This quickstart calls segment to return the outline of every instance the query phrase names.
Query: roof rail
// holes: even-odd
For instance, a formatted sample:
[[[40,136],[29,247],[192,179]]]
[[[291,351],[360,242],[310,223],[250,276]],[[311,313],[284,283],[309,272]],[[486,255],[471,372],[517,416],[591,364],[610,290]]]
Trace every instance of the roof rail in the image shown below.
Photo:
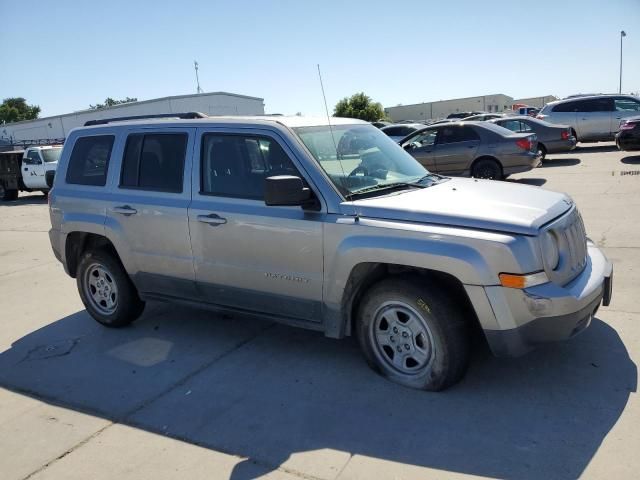
[[[136,116],[118,117],[102,119],[92,120],[85,122],[84,126],[104,125],[113,122],[136,120],[146,119],[163,118],[193,119],[202,118],[208,118],[208,115],[198,112],[186,112],[184,113],[178,113],[156,114]]]

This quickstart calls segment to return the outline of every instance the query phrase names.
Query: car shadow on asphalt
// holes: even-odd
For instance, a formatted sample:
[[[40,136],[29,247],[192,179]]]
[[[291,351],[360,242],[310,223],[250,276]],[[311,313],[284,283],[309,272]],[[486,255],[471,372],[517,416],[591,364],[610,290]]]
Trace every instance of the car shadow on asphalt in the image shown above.
[[[41,196],[29,195],[31,196],[19,197],[15,200],[7,201],[0,201],[0,207],[24,206],[25,205],[40,205],[47,204],[47,197],[43,195]]]
[[[625,164],[633,164],[637,165],[640,164],[640,155],[634,155],[632,156],[628,156],[621,159],[621,162]]]
[[[477,348],[468,374],[460,384],[442,393],[428,393],[396,386],[373,373],[361,358],[355,340],[335,341],[313,332],[250,319],[215,316],[206,312],[174,306],[152,305],[140,320],[128,328],[118,330],[99,327],[84,310],[54,322],[15,341],[12,347],[0,354],[0,386],[57,405],[89,413],[189,443],[248,458],[236,465],[231,478],[237,480],[251,479],[280,467],[320,478],[335,477],[353,455],[467,474],[516,479],[573,479],[580,476],[623,411],[637,384],[637,370],[616,330],[597,318],[587,331],[567,343],[547,346],[518,359],[495,359],[483,348]],[[326,450],[322,461],[301,460],[300,453]]]
[[[578,151],[581,153],[586,153],[609,152],[613,152],[618,151],[616,144],[612,142],[608,142],[604,144],[583,143],[579,144],[573,151]]]
[[[547,158],[541,166],[541,168],[560,167],[573,166],[581,164],[581,160],[577,158],[567,158],[561,157],[559,158]]]

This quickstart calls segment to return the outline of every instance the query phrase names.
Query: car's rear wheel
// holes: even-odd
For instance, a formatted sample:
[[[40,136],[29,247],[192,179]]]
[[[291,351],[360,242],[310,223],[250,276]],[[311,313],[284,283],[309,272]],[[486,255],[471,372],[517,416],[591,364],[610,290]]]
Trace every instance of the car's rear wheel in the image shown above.
[[[141,314],[145,305],[138,295],[137,291],[120,262],[105,250],[95,250],[84,254],[79,263],[76,277],[78,289],[83,303],[90,314],[97,322],[109,327],[121,327],[129,324],[138,318]]]
[[[419,276],[405,278],[389,278],[378,283],[366,293],[359,307],[358,318],[358,339],[365,358],[372,368],[388,379],[408,387],[433,391],[442,390],[452,385],[462,378],[468,363],[469,349],[467,324],[460,309],[456,305],[450,293]]]
[[[476,178],[490,179],[497,180],[503,178],[503,175],[501,165],[495,160],[487,158],[483,158],[485,159],[480,159],[474,163],[472,170],[472,176]]]

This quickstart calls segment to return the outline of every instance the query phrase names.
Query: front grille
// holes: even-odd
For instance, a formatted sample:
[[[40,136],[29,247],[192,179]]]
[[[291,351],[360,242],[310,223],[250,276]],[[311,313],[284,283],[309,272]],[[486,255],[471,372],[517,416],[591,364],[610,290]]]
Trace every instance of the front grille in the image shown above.
[[[569,246],[571,259],[570,262],[570,267],[573,272],[577,274],[581,272],[586,265],[587,257],[587,244],[585,227],[581,216],[576,208],[572,223],[568,227],[564,232]]]
[[[551,232],[556,239],[558,244],[560,255],[560,260],[556,268],[552,270],[548,268],[547,273],[550,279],[555,283],[563,285],[571,281],[583,271],[587,262],[587,246],[586,233],[581,215],[577,209],[573,208],[569,213],[552,224],[548,227],[548,231]]]

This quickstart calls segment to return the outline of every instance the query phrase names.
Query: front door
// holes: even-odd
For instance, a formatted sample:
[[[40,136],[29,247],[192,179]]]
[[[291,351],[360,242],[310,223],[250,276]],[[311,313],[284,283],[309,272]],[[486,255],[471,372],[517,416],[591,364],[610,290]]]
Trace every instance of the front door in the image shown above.
[[[451,125],[439,128],[439,131],[436,143],[435,158],[438,173],[455,175],[462,174],[469,169],[474,158],[480,142],[480,137],[469,125]]]
[[[32,189],[38,189],[47,188],[45,177],[45,169],[43,160],[38,150],[27,150],[22,162],[22,175],[23,181],[26,187]]]
[[[300,207],[267,206],[264,202],[264,178],[277,175],[295,175],[304,178],[285,142],[276,134],[267,130],[251,130],[240,133],[213,127],[200,130],[194,156],[193,201],[189,210],[189,221],[198,289],[205,301],[215,304],[250,311],[309,321],[320,321],[321,313],[323,269],[323,211],[304,210]]]
[[[114,163],[119,169],[117,184],[111,190],[107,212],[107,226],[131,255],[127,267],[138,289],[145,293],[154,293],[183,298],[196,297],[195,276],[189,234],[187,211],[191,198],[191,158],[195,129],[184,128],[140,129],[132,128],[128,133],[122,152],[118,155],[123,161]]]

